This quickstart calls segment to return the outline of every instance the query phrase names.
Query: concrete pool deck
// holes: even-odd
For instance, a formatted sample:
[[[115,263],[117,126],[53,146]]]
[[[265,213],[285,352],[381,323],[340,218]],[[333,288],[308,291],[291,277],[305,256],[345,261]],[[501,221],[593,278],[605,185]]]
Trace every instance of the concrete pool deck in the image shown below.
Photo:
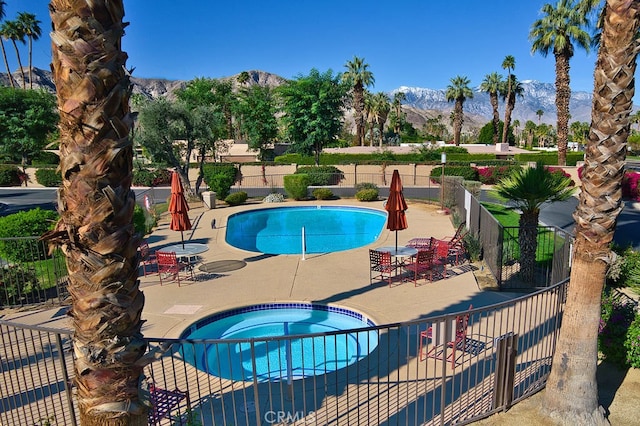
[[[235,248],[225,243],[225,224],[228,216],[239,211],[261,208],[303,205],[339,205],[358,206],[383,210],[383,202],[362,203],[352,198],[326,201],[287,202],[274,204],[258,203],[232,207],[222,206],[209,210],[202,203],[193,204],[189,214],[194,229],[184,232],[185,242],[207,243],[209,250],[201,254],[203,264],[212,263],[220,265],[223,272],[204,272],[196,268],[196,280],[181,281],[181,287],[175,281],[161,284],[157,272],[140,277],[140,286],[145,296],[145,304],[142,317],[145,321],[143,332],[146,337],[163,338],[177,338],[185,328],[202,317],[233,308],[255,304],[282,301],[300,301],[343,306],[362,313],[379,325],[420,319],[441,314],[466,310],[470,304],[479,307],[508,300],[521,294],[480,290],[469,262],[450,269],[449,278],[431,283],[422,279],[416,288],[411,282],[395,283],[391,287],[385,282],[369,283],[368,249],[395,244],[395,233],[384,229],[375,243],[356,249],[340,252],[321,254],[307,254],[304,261],[301,255],[264,255]],[[438,238],[454,235],[455,230],[449,216],[438,213],[439,206],[421,201],[408,200],[407,220],[408,228],[398,233],[398,243],[403,246],[410,238],[432,236]],[[33,325],[64,328],[70,328],[70,323],[60,308],[6,312],[2,320],[14,320]],[[169,215],[165,214],[147,239],[152,251],[180,242],[180,233],[169,229]],[[215,218],[216,228],[212,230],[211,223]]]

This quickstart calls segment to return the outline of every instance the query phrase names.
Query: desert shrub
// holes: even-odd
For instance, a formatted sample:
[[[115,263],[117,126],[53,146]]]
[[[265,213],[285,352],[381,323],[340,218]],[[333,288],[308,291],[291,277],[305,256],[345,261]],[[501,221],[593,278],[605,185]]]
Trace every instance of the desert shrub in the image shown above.
[[[481,260],[482,249],[482,245],[478,233],[473,234],[469,232],[463,238],[463,244],[468,255],[471,261],[476,261]]]
[[[318,188],[314,190],[313,189],[312,196],[318,200],[325,200],[333,198],[334,196],[331,190],[327,188]]]
[[[40,236],[53,227],[58,217],[57,212],[37,208],[27,211],[23,211],[0,218],[0,238],[26,237],[33,236]],[[8,240],[0,241],[0,256],[8,260],[18,262],[37,260],[46,258],[46,249],[45,245],[31,239],[14,239]]]
[[[226,203],[232,206],[243,204],[247,200],[248,196],[247,192],[242,191],[232,193],[227,196],[224,200]]]
[[[305,200],[308,196],[309,177],[305,174],[295,174],[293,175],[288,175],[284,176],[284,188],[286,192],[289,197],[295,200]]]
[[[378,189],[362,189],[355,193],[355,195],[356,199],[360,201],[374,201],[378,200],[379,194],[379,193]]]
[[[475,197],[479,199],[481,192],[481,186],[482,186],[481,182],[475,181],[468,181],[464,180],[463,183],[464,188],[468,191]]]
[[[62,182],[62,178],[59,172],[56,171],[56,169],[48,168],[42,168],[36,170],[35,174],[37,182],[42,185],[46,187],[56,187],[60,186]]]
[[[337,185],[344,177],[343,172],[334,166],[302,166],[296,170],[295,174],[306,174],[309,178],[309,185],[314,186]]]
[[[598,348],[602,358],[621,367],[627,367],[627,351],[625,343],[627,339],[628,330],[635,318],[634,305],[631,301],[624,300],[614,292],[608,291],[603,294],[601,309],[601,315],[598,338]]]
[[[615,246],[613,249],[617,255],[615,261],[612,263],[607,275],[608,279],[608,284],[614,287],[628,287],[636,291],[640,291],[640,252],[634,250],[630,247],[623,249]]]
[[[18,167],[14,166],[2,165],[0,168],[0,187],[20,186],[24,180],[24,175]]]
[[[365,189],[373,189],[377,191],[378,191],[378,188],[376,184],[368,182],[363,182],[355,185],[356,192],[358,192]]]
[[[32,160],[32,164],[37,165],[58,165],[60,161],[59,157],[56,153],[49,151],[41,151],[35,155]]]
[[[217,163],[213,164],[205,164],[203,168],[203,179],[211,191],[216,192],[218,198],[224,200],[229,195],[230,189],[233,185],[235,183],[238,170],[235,165],[224,163],[225,164]]]
[[[624,347],[626,351],[626,363],[630,366],[634,368],[640,368],[640,315],[636,314],[632,322],[629,327],[624,344]]]

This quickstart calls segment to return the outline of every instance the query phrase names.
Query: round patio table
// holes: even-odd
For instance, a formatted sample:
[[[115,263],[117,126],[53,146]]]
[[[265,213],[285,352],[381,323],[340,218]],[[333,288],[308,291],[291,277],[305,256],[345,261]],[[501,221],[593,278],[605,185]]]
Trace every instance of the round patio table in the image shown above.
[[[205,252],[209,250],[208,245],[200,243],[185,243],[184,246],[181,242],[173,245],[167,246],[160,249],[160,251],[169,252],[174,252],[177,258],[184,262],[185,262],[192,266],[200,261],[197,255]]]

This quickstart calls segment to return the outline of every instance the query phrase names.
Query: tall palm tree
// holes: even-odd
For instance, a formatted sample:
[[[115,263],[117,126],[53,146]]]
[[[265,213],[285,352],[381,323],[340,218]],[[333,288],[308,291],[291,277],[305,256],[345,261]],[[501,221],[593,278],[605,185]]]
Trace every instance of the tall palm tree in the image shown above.
[[[516,99],[518,97],[523,97],[524,89],[522,85],[518,80],[515,74],[511,74],[508,79],[508,83],[502,86],[508,86],[506,91],[503,90],[499,92],[501,96],[505,102],[505,120],[503,130],[503,136],[505,133],[505,127],[507,130],[508,135],[508,130],[511,124],[511,119],[512,113],[515,107]],[[509,142],[503,138],[504,143]]]
[[[519,221],[519,232],[518,236],[520,251],[520,276],[523,282],[533,286],[535,282],[535,269],[539,216],[540,210],[545,202],[564,201],[570,198],[575,189],[570,187],[571,179],[560,174],[549,171],[541,162],[536,167],[526,167],[515,171],[509,176],[501,180],[495,187],[499,195],[514,202],[516,207],[521,210]]]
[[[30,88],[33,88],[32,75],[33,68],[32,59],[32,49],[33,41],[38,40],[41,34],[41,29],[39,25],[42,21],[37,20],[35,15],[30,13],[22,12],[18,14],[17,21],[22,28],[24,33],[28,39],[29,61],[29,78]]]
[[[575,213],[575,239],[570,280],[563,319],[552,363],[552,368],[544,393],[544,409],[556,419],[562,418],[567,424],[595,425],[604,423],[603,410],[598,408],[598,390],[595,378],[598,358],[597,340],[601,309],[601,297],[607,271],[612,260],[610,245],[613,239],[619,213],[622,209],[621,188],[626,157],[626,146],[635,91],[635,76],[638,47],[637,33],[640,28],[640,6],[637,1],[606,0],[603,25],[594,79],[593,106],[579,201]]]
[[[8,62],[5,49],[3,40],[9,37],[4,33],[3,26],[0,26],[0,47],[7,72],[8,77],[11,85],[11,87],[15,87],[15,83],[12,76]],[[4,0],[0,0],[0,23],[5,18],[5,12],[4,7],[6,6],[6,2]]]
[[[395,134],[399,135],[401,130],[402,122],[402,108],[401,110],[402,101],[406,100],[406,94],[403,92],[395,92],[392,103],[395,119],[393,122],[393,130]]]
[[[16,42],[19,41],[25,44],[25,35],[22,26],[16,21],[5,21],[0,28],[0,32],[3,36],[11,41],[14,47],[20,71],[22,76],[23,84],[23,88],[26,88],[26,80],[24,71],[21,60],[20,54]]]
[[[538,119],[538,124],[540,124],[541,120],[542,115],[543,117],[544,111],[542,109],[538,109],[535,114],[537,115]]]
[[[537,126],[536,125],[533,121],[529,120],[526,120],[524,130],[526,134],[526,146],[529,148],[533,148],[533,141]]]
[[[469,88],[470,80],[465,76],[460,76],[458,75],[450,80],[451,84],[447,86],[445,96],[448,102],[454,101],[453,119],[454,141],[456,146],[460,145],[460,136],[464,119],[463,114],[463,104],[467,98],[473,98],[473,91]]]
[[[517,119],[513,121],[514,132],[519,145],[521,144],[520,141],[521,141],[520,136],[519,128],[521,124],[519,120]]]
[[[341,77],[352,86],[353,105],[355,112],[355,119],[357,139],[360,146],[364,146],[364,141],[365,129],[363,113],[364,107],[364,90],[369,87],[374,85],[375,81],[372,71],[368,70],[369,65],[364,62],[364,58],[354,56],[353,60],[349,61],[344,66],[348,69]]]
[[[125,69],[126,54],[121,49],[124,9],[122,0],[51,0],[49,5],[52,23],[52,74],[56,86],[60,116],[60,140],[62,184],[58,194],[60,219],[55,228],[43,238],[61,247],[66,257],[72,306],[69,312],[74,329],[72,342],[75,356],[75,385],[81,425],[147,425],[146,406],[142,403],[140,385],[143,367],[141,359],[147,348],[141,331],[144,296],[139,288],[137,247],[139,240],[132,223],[135,195],[131,189],[133,149],[129,136],[131,121],[129,108],[130,82]]]
[[[500,121],[498,109],[498,93],[502,84],[503,84],[502,76],[496,72],[489,74],[487,74],[480,86],[480,90],[489,94],[490,101],[493,112],[492,127],[493,125],[493,143],[497,144],[499,140],[499,127]]]
[[[511,84],[512,82],[511,77],[511,73],[515,68],[515,57],[511,55],[506,55],[502,63],[502,68],[507,70],[507,74],[506,85],[507,87],[506,96],[503,96],[503,99],[511,99],[511,93],[512,89]],[[510,116],[508,119],[506,110],[505,108],[505,116],[502,136],[501,141],[503,143],[508,143],[508,130],[510,122]]]
[[[373,111],[375,118],[375,122],[378,128],[379,138],[379,145],[381,148],[383,144],[384,134],[384,126],[387,120],[389,113],[391,109],[391,105],[388,96],[383,92],[379,92],[373,95]]]
[[[573,0],[559,0],[556,6],[545,4],[542,8],[543,17],[533,23],[529,36],[532,43],[532,53],[540,52],[545,58],[552,51],[555,57],[557,122],[558,142],[558,164],[562,166],[566,165],[566,156],[568,137],[569,103],[571,94],[569,70],[570,66],[569,62],[574,53],[574,45],[589,51],[591,40],[589,33],[585,29],[588,24],[587,15],[579,3],[575,4]]]

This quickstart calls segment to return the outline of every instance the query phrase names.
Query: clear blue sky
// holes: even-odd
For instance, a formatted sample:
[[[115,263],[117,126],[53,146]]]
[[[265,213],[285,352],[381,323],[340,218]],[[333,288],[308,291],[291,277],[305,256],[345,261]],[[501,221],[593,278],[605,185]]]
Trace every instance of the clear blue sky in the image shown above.
[[[444,89],[455,75],[467,76],[475,88],[487,74],[495,71],[507,75],[500,65],[507,54],[516,58],[515,73],[519,79],[555,83],[554,56],[531,55],[528,34],[532,23],[541,16],[539,12],[545,1],[479,0],[395,0],[312,0],[241,1],[167,0],[125,0],[125,21],[130,22],[123,40],[123,48],[129,55],[127,68],[136,67],[133,76],[188,80],[197,77],[221,78],[250,70],[263,70],[289,79],[312,70],[343,72],[345,63],[356,55],[364,58],[375,78],[375,85],[370,91],[389,91],[400,86],[411,86]],[[47,0],[6,0],[6,19],[14,19],[19,11],[34,13],[41,22],[43,35],[34,47],[34,65],[48,70],[51,59],[49,32],[51,27]],[[574,91],[592,91],[596,52],[587,53],[577,50],[571,61],[571,86]],[[11,44],[5,43],[13,70],[17,65]],[[23,65],[27,66],[27,47],[22,46]]]

